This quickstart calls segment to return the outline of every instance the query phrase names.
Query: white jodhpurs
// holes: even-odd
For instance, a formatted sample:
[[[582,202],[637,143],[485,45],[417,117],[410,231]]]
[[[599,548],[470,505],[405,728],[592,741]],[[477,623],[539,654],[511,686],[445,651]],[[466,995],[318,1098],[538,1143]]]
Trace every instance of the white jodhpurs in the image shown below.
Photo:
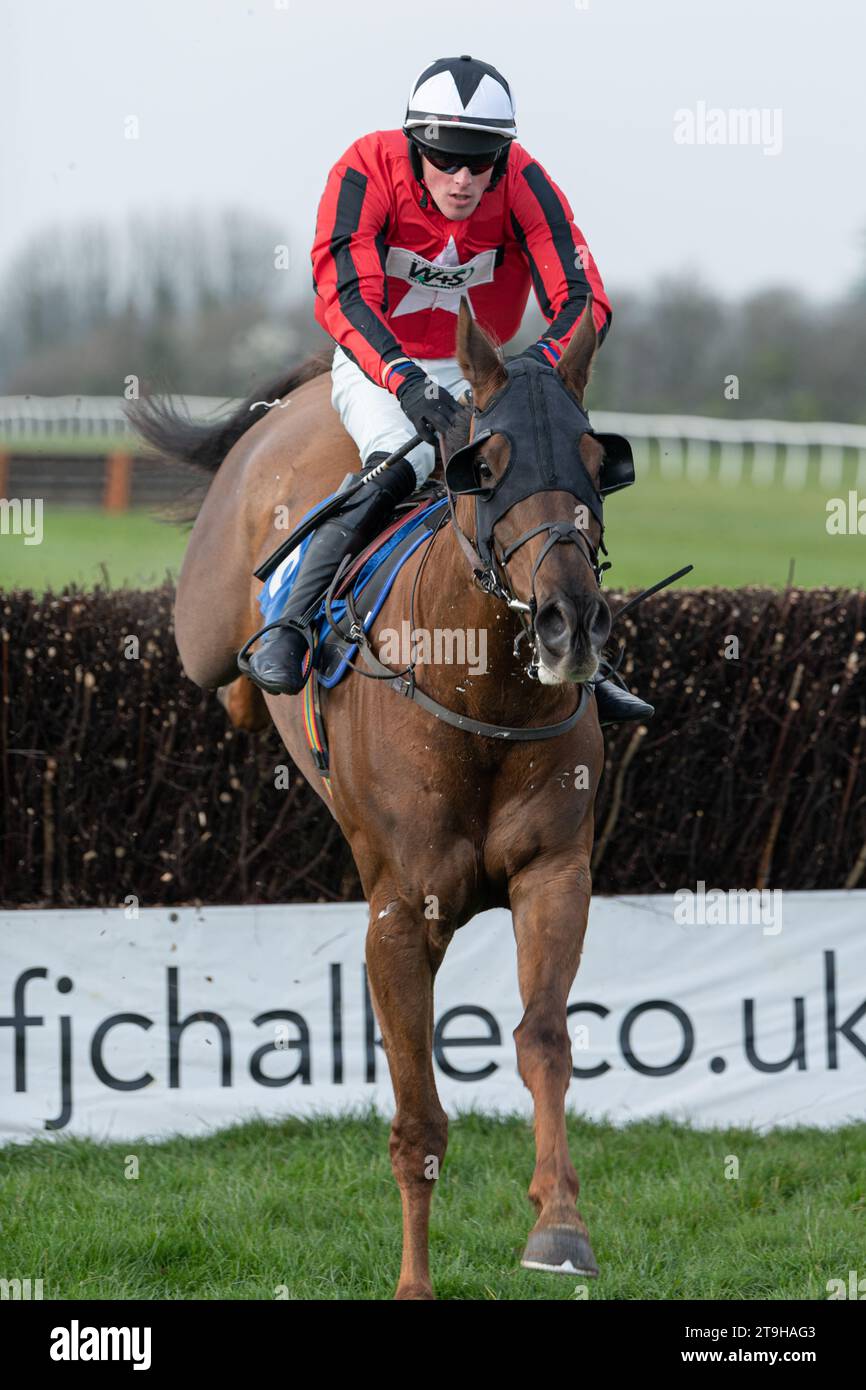
[[[332,404],[341,417],[342,423],[357,445],[362,463],[377,450],[392,453],[416,433],[394,394],[370,381],[338,345],[335,350],[332,368]],[[423,370],[456,398],[470,385],[462,375],[456,358],[440,359],[414,359]],[[415,471],[419,484],[426,480],[435,466],[435,453],[432,444],[421,443],[407,456]]]

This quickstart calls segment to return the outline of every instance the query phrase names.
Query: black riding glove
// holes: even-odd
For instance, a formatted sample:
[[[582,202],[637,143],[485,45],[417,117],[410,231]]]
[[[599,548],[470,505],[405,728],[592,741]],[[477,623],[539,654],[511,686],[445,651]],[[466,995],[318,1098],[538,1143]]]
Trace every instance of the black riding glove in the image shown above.
[[[446,389],[424,374],[420,367],[412,367],[396,392],[401,407],[417,431],[427,443],[436,444],[436,434],[445,434],[459,411],[458,402]]]

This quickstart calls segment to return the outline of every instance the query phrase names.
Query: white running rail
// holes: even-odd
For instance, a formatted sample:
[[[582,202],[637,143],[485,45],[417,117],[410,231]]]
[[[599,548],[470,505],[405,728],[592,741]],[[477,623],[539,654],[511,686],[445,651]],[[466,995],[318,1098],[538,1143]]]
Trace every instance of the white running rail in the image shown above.
[[[759,486],[798,489],[813,481],[824,487],[851,486],[866,489],[866,425],[825,422],[726,419],[706,416],[649,415],[594,411],[592,417],[596,429],[624,434],[631,442],[642,473],[699,482],[710,476],[732,486],[747,482]],[[0,396],[0,445],[14,448],[15,442],[73,436],[118,440],[135,438],[123,412],[123,401],[115,397],[77,396]],[[238,403],[205,396],[185,397],[185,406],[193,418],[215,418],[235,408]]]

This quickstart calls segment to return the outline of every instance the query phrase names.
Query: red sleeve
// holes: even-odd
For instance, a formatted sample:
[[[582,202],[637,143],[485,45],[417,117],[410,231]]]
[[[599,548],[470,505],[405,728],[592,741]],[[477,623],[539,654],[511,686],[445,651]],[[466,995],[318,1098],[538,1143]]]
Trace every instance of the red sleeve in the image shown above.
[[[363,156],[362,141],[356,142],[332,168],[318,210],[315,237],[311,254],[316,302],[316,320],[349,355],[371,381],[394,392],[403,379],[399,367],[410,361],[384,319],[386,280],[377,240],[388,222],[388,204]]]
[[[593,295],[593,313],[600,344],[606,335],[612,316],[612,310],[599,273],[585,239],[576,224],[568,200],[539,163],[522,151],[525,160],[518,164],[512,175],[510,213],[512,229],[527,259],[538,304],[550,326],[541,341],[552,361],[557,360],[572,335],[589,293]]]

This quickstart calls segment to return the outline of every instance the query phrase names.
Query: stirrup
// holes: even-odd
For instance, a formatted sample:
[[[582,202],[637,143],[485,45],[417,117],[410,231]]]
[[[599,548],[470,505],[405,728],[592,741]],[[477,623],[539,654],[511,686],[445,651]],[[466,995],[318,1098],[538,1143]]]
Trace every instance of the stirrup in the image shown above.
[[[252,669],[249,653],[251,647],[263,637],[277,629],[294,630],[304,638],[310,657],[299,690],[303,688],[312,670],[314,647],[313,637],[309,624],[309,610],[299,618],[280,617],[255,632],[242,647],[236,659],[236,663],[240,671],[255,684],[268,693],[275,694],[286,693],[280,690],[271,690],[257,675]],[[321,598],[315,606],[319,606]]]

